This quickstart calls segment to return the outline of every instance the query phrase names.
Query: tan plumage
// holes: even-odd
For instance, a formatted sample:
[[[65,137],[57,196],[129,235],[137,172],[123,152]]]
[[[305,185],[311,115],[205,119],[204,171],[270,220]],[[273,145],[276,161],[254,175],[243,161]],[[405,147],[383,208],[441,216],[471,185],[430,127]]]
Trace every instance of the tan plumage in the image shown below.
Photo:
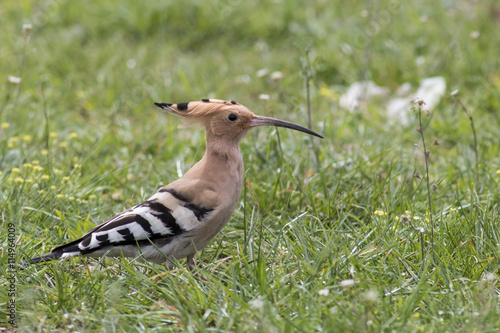
[[[117,215],[91,230],[80,239],[56,248],[49,254],[31,259],[28,263],[35,263],[79,255],[92,257],[113,256],[137,257],[157,263],[169,263],[173,260],[187,258],[190,265],[196,252],[206,247],[216,234],[225,226],[237,205],[241,192],[243,181],[243,162],[238,143],[250,128],[265,125],[285,127],[301,131],[318,137],[322,136],[308,129],[288,122],[256,115],[244,106],[233,101],[205,99],[199,102],[192,102],[174,104],[154,103],[159,107],[182,118],[186,125],[197,123],[205,127],[207,147],[203,158],[180,178],[161,188],[145,202]]]

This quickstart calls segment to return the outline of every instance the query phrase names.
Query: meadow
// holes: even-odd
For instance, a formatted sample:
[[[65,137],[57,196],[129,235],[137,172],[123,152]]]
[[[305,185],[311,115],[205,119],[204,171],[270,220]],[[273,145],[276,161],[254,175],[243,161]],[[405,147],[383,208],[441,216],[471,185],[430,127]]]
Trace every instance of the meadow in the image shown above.
[[[1,314],[0,332],[496,332],[500,330],[500,33],[500,5],[497,1],[395,0],[351,1],[245,1],[241,0],[191,1],[113,1],[20,0],[0,3],[0,124]],[[9,257],[19,261],[48,252],[54,247],[75,239],[113,215],[145,200],[161,186],[175,180],[203,156],[204,130],[194,127],[179,129],[179,120],[154,106],[154,102],[179,103],[204,98],[233,99],[262,115],[291,121],[311,128],[326,137],[321,140],[290,130],[264,127],[251,130],[240,145],[245,164],[245,185],[238,207],[226,227],[207,248],[197,254],[198,266],[191,272],[181,262],[173,269],[132,259],[99,259],[77,258],[21,268],[10,264]],[[405,124],[386,113],[386,102],[405,81],[417,88],[422,79],[439,76],[446,80],[446,91],[432,109],[407,101]],[[390,92],[364,101],[350,111],[340,106],[341,97],[354,82],[370,80]]]

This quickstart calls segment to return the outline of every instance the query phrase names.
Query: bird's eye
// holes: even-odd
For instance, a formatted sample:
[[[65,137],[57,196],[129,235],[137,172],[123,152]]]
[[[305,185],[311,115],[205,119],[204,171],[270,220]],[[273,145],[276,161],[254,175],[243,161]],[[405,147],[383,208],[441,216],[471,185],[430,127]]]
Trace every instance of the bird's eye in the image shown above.
[[[232,113],[231,112],[228,116],[228,120],[231,121],[236,121],[238,118],[236,114]]]

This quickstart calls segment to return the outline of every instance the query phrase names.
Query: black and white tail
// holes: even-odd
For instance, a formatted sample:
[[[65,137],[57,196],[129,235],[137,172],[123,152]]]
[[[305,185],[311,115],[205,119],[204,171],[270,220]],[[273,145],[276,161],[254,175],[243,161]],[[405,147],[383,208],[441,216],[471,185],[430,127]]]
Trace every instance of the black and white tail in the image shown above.
[[[57,260],[62,258],[76,256],[82,253],[78,247],[78,245],[82,240],[82,238],[67,244],[54,248],[50,253],[37,257],[35,257],[20,263],[23,266],[30,264],[35,264]]]

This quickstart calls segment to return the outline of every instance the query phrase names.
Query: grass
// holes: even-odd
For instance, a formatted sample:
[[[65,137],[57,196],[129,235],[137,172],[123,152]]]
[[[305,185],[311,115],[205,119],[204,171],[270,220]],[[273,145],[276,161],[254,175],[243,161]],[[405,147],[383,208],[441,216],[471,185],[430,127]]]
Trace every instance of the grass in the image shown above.
[[[282,129],[262,128],[253,130],[240,145],[245,159],[245,190],[229,224],[198,257],[200,264],[194,273],[181,266],[173,270],[128,259],[73,259],[16,270],[16,322],[18,331],[141,332],[167,331],[306,332],[326,331],[353,332],[492,332],[500,329],[499,275],[500,271],[500,139],[497,113],[500,107],[499,6],[495,1],[440,1],[302,2],[193,1],[189,3],[116,1],[85,3],[46,0],[35,3],[26,1],[3,3],[0,12],[3,29],[0,39],[0,154],[0,212],[2,224],[1,304],[9,303],[7,252],[9,222],[15,225],[16,254],[19,260],[38,255],[79,236],[107,218],[144,199],[201,158],[205,147],[201,128],[177,129],[178,120],[154,108],[153,102],[180,102],[212,97],[237,100],[259,114],[307,124],[310,115],[313,128],[326,137],[312,146],[308,136]],[[448,92],[422,126],[430,155],[429,182],[438,187],[431,194],[434,229],[430,226],[425,158],[414,145],[421,140],[417,115],[408,127],[386,118],[383,100],[363,105],[351,113],[338,107],[339,96],[355,81],[369,79],[394,90],[405,81],[417,85],[422,78],[439,75],[446,78]],[[474,119],[478,160],[470,120],[453,102],[458,96]],[[21,30],[24,22],[33,24],[30,36]],[[2,325],[7,326],[6,305],[2,305]],[[283,72],[280,81],[269,78],[274,71]],[[266,67],[269,74],[259,77],[256,72]],[[269,94],[269,100],[259,99],[260,94]],[[448,97],[457,88],[459,95]],[[439,146],[429,145],[437,138]]]

